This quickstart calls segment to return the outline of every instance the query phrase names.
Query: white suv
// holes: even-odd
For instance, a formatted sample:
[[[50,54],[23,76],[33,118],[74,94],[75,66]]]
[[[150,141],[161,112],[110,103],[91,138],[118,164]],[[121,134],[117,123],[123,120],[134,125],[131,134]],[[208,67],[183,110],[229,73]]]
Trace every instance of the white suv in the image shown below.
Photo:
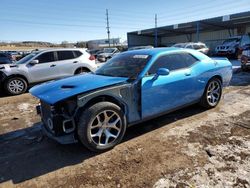
[[[97,67],[94,56],[91,56],[86,50],[88,49],[79,49],[75,48],[73,49],[51,49],[39,51],[35,51],[17,62],[13,64],[0,65],[0,82],[6,92],[11,95],[17,95],[25,92],[29,86],[42,82],[61,78],[87,72],[94,72]]]

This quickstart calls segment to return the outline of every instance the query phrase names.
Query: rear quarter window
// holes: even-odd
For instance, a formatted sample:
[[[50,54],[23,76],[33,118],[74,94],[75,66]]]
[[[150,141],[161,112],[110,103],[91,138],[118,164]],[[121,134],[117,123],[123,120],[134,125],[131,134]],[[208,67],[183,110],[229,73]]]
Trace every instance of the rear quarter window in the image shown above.
[[[82,54],[83,56],[83,53],[77,50],[78,51],[73,51],[75,59],[76,58],[77,58],[81,56]]]

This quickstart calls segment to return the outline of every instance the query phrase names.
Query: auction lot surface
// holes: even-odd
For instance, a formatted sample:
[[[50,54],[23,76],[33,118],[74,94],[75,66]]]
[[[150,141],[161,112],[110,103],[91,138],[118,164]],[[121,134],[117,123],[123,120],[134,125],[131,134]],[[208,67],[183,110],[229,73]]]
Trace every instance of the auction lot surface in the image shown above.
[[[38,101],[28,94],[12,97],[0,96],[0,187],[129,187],[237,187],[250,187],[250,72],[237,72],[233,76],[230,86],[226,88],[220,104],[215,109],[207,110],[195,105],[133,127],[129,128],[123,142],[110,151],[100,154],[91,153],[79,144],[69,145],[60,145],[42,135],[40,129],[39,118],[34,111]]]

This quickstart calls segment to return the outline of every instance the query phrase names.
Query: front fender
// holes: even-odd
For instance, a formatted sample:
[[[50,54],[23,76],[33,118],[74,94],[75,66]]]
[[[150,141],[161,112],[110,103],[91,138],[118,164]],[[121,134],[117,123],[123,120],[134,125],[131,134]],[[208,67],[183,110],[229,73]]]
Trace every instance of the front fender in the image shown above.
[[[131,84],[125,84],[123,85],[110,87],[84,94],[78,95],[77,98],[77,104],[78,108],[82,108],[84,109],[88,107],[90,103],[91,104],[98,102],[100,102],[100,98],[103,98],[107,100],[111,99],[111,103],[113,99],[118,102],[124,106],[125,116],[126,114],[128,124],[131,122],[135,121],[140,120],[140,115],[139,113],[137,100],[134,99],[134,95],[133,94],[134,90]]]

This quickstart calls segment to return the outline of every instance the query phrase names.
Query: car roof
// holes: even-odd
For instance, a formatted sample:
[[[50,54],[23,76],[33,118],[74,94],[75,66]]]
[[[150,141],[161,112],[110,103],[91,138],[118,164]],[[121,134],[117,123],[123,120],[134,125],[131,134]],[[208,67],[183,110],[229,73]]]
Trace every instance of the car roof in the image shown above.
[[[166,52],[175,52],[186,51],[190,51],[186,49],[184,49],[173,47],[164,47],[162,48],[158,48],[146,49],[142,49],[130,51],[123,52],[123,54],[127,54],[142,55],[152,55],[152,56],[160,54]]]
[[[34,52],[44,52],[59,51],[73,51],[77,50],[81,51],[85,51],[88,49],[84,48],[53,48],[49,49],[40,49],[32,51]]]
[[[139,50],[127,51],[120,54],[137,55],[149,55],[153,57],[158,57],[165,54],[178,52],[179,53],[187,53],[191,54],[200,60],[207,59],[211,59],[208,56],[202,53],[197,51],[197,50],[185,48],[171,47],[162,47],[162,48],[144,49]]]

